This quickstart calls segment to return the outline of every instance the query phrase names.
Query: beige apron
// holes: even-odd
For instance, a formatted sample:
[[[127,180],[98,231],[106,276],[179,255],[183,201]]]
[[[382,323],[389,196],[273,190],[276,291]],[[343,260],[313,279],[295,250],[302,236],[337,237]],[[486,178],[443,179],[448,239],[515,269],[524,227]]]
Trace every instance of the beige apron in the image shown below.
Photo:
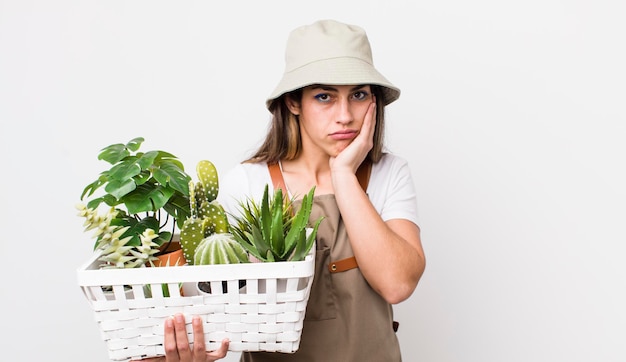
[[[396,362],[401,361],[399,344],[394,331],[392,307],[368,285],[356,264],[351,247],[334,195],[322,195],[315,197],[310,220],[316,220],[321,216],[325,216],[318,230],[315,275],[307,307],[299,349],[293,354],[274,352],[243,352],[240,361],[245,362],[281,361],[316,362],[320,361],[329,362]],[[283,180],[273,179],[275,185],[284,186]]]

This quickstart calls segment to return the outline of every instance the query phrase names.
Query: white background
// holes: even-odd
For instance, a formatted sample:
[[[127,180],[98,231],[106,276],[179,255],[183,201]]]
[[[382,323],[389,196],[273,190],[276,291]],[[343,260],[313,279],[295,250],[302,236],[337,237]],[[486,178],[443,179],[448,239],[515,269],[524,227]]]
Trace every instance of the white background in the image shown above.
[[[197,160],[210,159],[223,171],[244,158],[260,142],[269,118],[263,102],[282,74],[284,45],[290,29],[326,17],[364,26],[372,43],[376,67],[403,91],[400,100],[388,108],[388,148],[409,159],[418,191],[427,269],[413,297],[396,307],[402,349],[405,361],[452,362],[626,361],[625,235],[626,213],[626,106],[625,1],[532,0],[528,1],[316,1],[186,1],[0,0],[0,224],[2,232],[1,299],[3,337],[0,341],[1,361],[107,361],[107,354],[87,303],[76,284],[76,269],[90,254],[92,243],[74,209],[83,187],[107,166],[96,158],[101,147],[145,136],[144,150],[165,149],[179,156],[193,175]]]

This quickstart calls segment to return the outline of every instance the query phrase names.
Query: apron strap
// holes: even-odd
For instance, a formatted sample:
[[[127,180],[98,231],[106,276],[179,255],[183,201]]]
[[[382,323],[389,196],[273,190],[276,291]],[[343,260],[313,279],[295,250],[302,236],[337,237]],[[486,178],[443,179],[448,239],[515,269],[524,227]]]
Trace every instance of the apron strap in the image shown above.
[[[371,163],[369,159],[365,159],[359,167],[356,172],[356,175],[360,185],[362,189],[367,193],[367,189],[369,181],[371,170]]]
[[[355,268],[359,267],[358,266],[356,259],[354,256],[351,257],[343,259],[333,262],[329,263],[328,268],[331,274],[332,273],[336,273],[346,271]]]
[[[274,189],[280,189],[283,191],[283,195],[287,195],[286,191],[287,192],[283,176],[279,166],[278,163],[271,163],[273,164],[268,164],[268,167],[272,181]]]

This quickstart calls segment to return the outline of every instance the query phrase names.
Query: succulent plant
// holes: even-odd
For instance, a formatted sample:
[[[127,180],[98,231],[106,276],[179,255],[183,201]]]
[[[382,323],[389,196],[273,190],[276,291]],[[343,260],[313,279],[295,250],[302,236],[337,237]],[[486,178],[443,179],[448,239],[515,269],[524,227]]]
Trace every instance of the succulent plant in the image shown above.
[[[199,181],[196,183],[189,181],[189,188],[190,217],[185,220],[181,229],[180,240],[186,259],[189,264],[194,264],[196,259],[195,256],[196,250],[202,241],[215,234],[225,234],[229,232],[228,218],[223,208],[216,199],[219,191],[219,182],[217,170],[213,163],[207,160],[202,160],[197,163],[196,170]],[[200,258],[203,260],[214,260],[214,258]],[[209,249],[203,249],[205,252]]]
[[[239,202],[240,215],[233,215],[235,222],[230,225],[231,232],[237,241],[252,255],[258,259],[265,262],[284,261],[298,261],[303,260],[313,246],[318,228],[324,217],[320,217],[310,228],[309,219],[312,208],[315,186],[307,194],[303,196],[300,208],[294,213],[293,199],[283,197],[282,190],[277,188],[270,199],[268,185],[266,185],[260,203],[250,197]],[[307,236],[307,229],[311,230]]]
[[[194,265],[221,264],[226,264],[245,263],[249,262],[247,251],[233,238],[232,234],[226,233],[216,233],[204,239],[201,242],[196,248],[194,256]]]
[[[115,208],[111,208],[104,216],[100,215],[94,210],[90,209],[83,205],[78,205],[79,215],[85,218],[85,231],[95,230],[93,237],[97,239],[96,246],[96,250],[102,250],[102,255],[98,260],[103,262],[102,268],[130,268],[139,267],[152,262],[158,258],[154,255],[159,252],[159,245],[153,241],[158,235],[151,229],[146,229],[139,235],[140,243],[137,245],[130,245],[131,236],[123,236],[128,232],[129,226],[115,226],[110,223],[116,216],[118,212]]]

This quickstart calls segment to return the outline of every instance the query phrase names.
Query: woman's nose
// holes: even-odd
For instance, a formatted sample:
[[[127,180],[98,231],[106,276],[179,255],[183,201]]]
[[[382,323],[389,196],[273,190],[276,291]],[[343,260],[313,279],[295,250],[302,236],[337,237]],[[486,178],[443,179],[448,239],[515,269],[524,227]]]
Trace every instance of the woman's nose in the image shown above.
[[[347,124],[353,121],[353,114],[352,110],[351,105],[348,99],[343,99],[343,97],[339,103],[338,101],[338,106],[337,121],[338,123]]]

